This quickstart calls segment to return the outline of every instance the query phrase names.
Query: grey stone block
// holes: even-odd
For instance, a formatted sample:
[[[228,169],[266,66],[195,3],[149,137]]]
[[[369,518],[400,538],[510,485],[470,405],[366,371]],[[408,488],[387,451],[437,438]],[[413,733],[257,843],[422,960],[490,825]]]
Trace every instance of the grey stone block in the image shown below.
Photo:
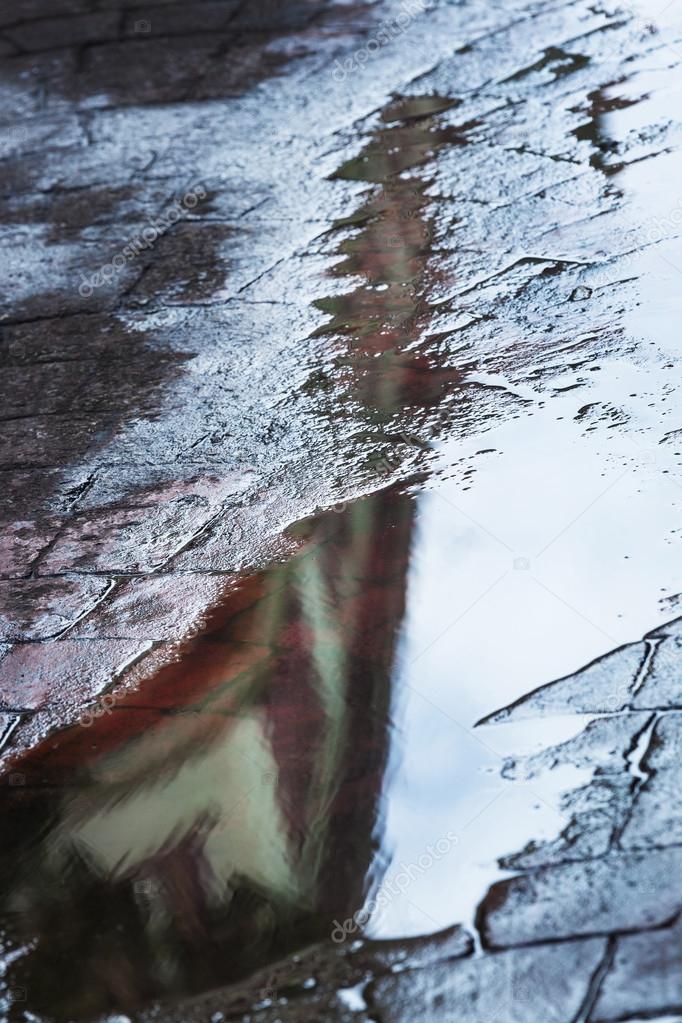
[[[661,926],[682,909],[682,847],[662,850],[613,854],[597,859],[549,867],[494,884],[479,908],[479,922],[484,942],[493,949],[591,935],[614,933]]]
[[[520,949],[486,957],[441,964],[426,971],[412,970],[379,979],[367,990],[371,1017],[376,1010],[379,1018],[387,1023],[458,1023],[465,1020],[472,1023],[573,1023],[585,1000],[592,977],[604,955],[606,942],[599,939],[569,942],[530,949]]]

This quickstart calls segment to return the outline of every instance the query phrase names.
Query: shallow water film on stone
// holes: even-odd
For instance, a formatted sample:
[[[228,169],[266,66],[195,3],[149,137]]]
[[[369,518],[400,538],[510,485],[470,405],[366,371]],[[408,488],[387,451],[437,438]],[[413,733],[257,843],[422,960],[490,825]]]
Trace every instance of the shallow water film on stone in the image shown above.
[[[0,388],[0,1023],[681,1023],[682,1009],[682,0],[194,0],[0,0]]]

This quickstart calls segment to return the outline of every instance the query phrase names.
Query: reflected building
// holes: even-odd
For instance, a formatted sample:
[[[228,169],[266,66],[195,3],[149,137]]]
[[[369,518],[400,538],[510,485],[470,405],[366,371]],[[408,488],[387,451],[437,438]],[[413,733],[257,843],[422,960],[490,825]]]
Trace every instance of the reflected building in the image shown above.
[[[14,994],[16,1019],[26,1007],[59,1020],[85,1018],[111,1009],[130,1010],[153,998],[179,996],[227,983],[295,947],[330,936],[334,917],[348,917],[361,908],[372,883],[381,828],[381,799],[390,738],[392,672],[403,613],[414,505],[412,497],[392,489],[296,527],[302,547],[291,561],[244,581],[214,610],[210,626],[170,664],[107,712],[48,741],[12,769],[25,783],[1,786],[6,833],[0,851],[3,899],[0,923],[9,968],[4,981]],[[27,991],[28,1007],[15,996]]]

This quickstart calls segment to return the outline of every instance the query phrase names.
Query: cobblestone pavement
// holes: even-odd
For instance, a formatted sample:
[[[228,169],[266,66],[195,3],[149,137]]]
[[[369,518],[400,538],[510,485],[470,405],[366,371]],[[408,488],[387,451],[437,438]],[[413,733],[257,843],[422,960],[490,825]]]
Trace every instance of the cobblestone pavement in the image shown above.
[[[527,385],[560,390],[567,363],[577,369],[624,346],[624,316],[637,300],[635,257],[678,233],[675,216],[635,222],[613,175],[620,167],[667,152],[677,143],[677,122],[646,108],[621,137],[605,137],[604,111],[631,106],[634,96],[609,97],[606,84],[668,70],[677,53],[637,15],[576,4],[432,5],[383,46],[381,31],[402,8],[340,4],[205,4],[199,13],[175,4],[98,10],[74,2],[44,13],[39,4],[3,15],[3,293],[14,297],[1,313],[5,360],[2,446],[4,559],[0,587],[0,697],[5,713],[22,718],[13,732],[15,747],[29,745],[149,657],[174,656],[157,615],[146,616],[150,598],[174,623],[175,639],[192,633],[233,574],[291,551],[281,529],[302,516],[409,475],[430,456],[404,438],[474,435],[530,406]],[[417,407],[409,401],[370,417],[352,392],[369,371],[340,357],[347,340],[319,333],[335,296],[347,291],[355,268],[329,277],[353,230],[329,226],[362,208],[367,182],[333,174],[378,133],[378,109],[397,91],[414,95],[441,93],[458,101],[440,120],[461,133],[428,168],[432,252],[425,261],[411,321],[420,340],[403,354],[405,370],[434,369],[453,385]],[[623,465],[653,451],[662,471],[678,466],[669,384],[657,403],[662,430],[650,437],[633,426]],[[587,430],[618,421],[628,437],[628,415],[606,399],[580,409]],[[122,604],[145,622],[111,636],[107,613]],[[376,41],[367,64],[354,62],[358,46]],[[395,315],[388,298],[378,316]]]
[[[656,277],[657,260],[674,267],[682,217],[677,196],[681,37],[658,12],[590,2],[270,2],[131,3],[28,0],[0,14],[0,140],[3,393],[0,602],[0,751],[10,771],[47,736],[76,721],[115,685],[133,691],[175,658],[244,575],[293,556],[303,545],[291,524],[435,469],[440,440],[477,437],[552,401],[600,366],[652,344],[637,317],[671,317],[670,280]],[[506,762],[504,776],[531,778],[567,765],[592,772],[590,780],[565,796],[570,824],[560,836],[510,855],[478,911],[476,936],[460,927],[423,941],[315,946],[235,988],[137,1015],[140,1020],[459,1020],[513,1023],[665,1019],[682,1013],[679,952],[679,619],[493,714],[484,725],[526,717],[577,715],[575,737],[535,755]],[[680,462],[674,329],[667,346],[658,340],[640,389],[612,379],[575,404],[575,423],[602,438],[623,473],[651,461],[652,472],[678,478]],[[399,239],[371,234],[377,212],[390,226],[396,200],[401,209]],[[367,355],[356,339],[384,332],[392,343]],[[470,467],[457,463],[447,469],[466,486]],[[630,197],[619,182],[626,171],[634,183]]]

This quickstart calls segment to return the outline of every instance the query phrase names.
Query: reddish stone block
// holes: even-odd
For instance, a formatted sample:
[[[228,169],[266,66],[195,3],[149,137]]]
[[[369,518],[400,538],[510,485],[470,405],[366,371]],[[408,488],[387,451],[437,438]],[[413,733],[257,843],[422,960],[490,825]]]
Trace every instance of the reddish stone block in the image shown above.
[[[100,577],[81,577],[75,578],[26,579],[0,582],[0,640],[19,641],[43,640],[56,637],[96,605],[106,591],[109,584],[107,579]]]
[[[84,707],[94,697],[105,690],[132,662],[150,647],[147,643],[129,640],[63,640],[46,644],[28,644],[14,646],[0,662],[0,705],[7,710],[39,710],[58,703],[60,719],[65,720],[77,709]]]
[[[60,520],[51,519],[43,522],[37,521],[19,521],[1,526],[0,543],[0,576],[8,578],[18,578],[29,574],[38,557],[55,536],[60,526]]]
[[[221,576],[178,575],[153,576],[131,580],[120,585],[112,595],[76,626],[72,636],[80,638],[130,638],[178,641],[187,638],[187,632],[195,632],[203,626],[212,606],[221,599],[229,588],[229,581]]]

